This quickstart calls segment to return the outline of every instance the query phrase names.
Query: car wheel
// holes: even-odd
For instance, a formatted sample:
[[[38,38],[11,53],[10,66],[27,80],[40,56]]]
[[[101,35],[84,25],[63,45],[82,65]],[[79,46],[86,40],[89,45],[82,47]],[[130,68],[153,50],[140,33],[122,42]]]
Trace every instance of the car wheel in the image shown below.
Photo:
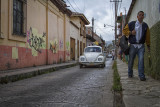
[[[84,66],[81,64],[78,66],[81,68]]]
[[[105,64],[100,65],[101,68],[104,68],[105,66]]]
[[[103,64],[102,64],[98,66],[101,68],[103,68]]]
[[[103,64],[103,68],[107,65]]]

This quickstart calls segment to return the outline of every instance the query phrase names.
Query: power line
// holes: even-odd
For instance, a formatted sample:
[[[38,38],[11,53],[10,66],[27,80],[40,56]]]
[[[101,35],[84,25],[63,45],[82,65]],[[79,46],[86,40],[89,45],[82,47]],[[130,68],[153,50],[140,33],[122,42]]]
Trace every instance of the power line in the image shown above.
[[[70,5],[75,11],[76,13],[77,11],[76,10],[69,1],[70,0],[67,0]]]
[[[82,12],[82,11],[77,5],[75,1],[73,0],[74,3],[78,9]]]
[[[121,11],[120,12],[122,2],[121,1],[119,5],[119,1],[118,4],[119,6],[120,4],[119,9],[117,6],[118,11],[116,12],[120,13]]]
[[[84,1],[83,13],[84,13],[85,9],[85,0]],[[87,2],[87,1],[86,0],[86,2]]]

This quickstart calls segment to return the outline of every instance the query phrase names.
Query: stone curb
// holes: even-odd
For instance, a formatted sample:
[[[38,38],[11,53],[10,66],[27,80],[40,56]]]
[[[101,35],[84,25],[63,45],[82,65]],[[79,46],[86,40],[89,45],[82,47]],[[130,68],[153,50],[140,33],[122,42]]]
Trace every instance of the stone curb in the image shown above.
[[[37,67],[35,70],[35,68],[30,70],[28,70],[25,72],[24,73],[22,68],[21,72],[17,73],[16,74],[16,70],[15,73],[13,73],[14,71],[12,73],[14,74],[9,73],[5,74],[7,75],[0,76],[0,84],[6,84],[10,82],[14,82],[20,80],[33,77],[39,75],[48,73],[56,71],[62,69],[68,68],[74,66],[75,66],[79,63],[71,63],[67,64],[63,64],[61,66],[61,64],[56,66],[44,67],[40,67],[42,68]]]

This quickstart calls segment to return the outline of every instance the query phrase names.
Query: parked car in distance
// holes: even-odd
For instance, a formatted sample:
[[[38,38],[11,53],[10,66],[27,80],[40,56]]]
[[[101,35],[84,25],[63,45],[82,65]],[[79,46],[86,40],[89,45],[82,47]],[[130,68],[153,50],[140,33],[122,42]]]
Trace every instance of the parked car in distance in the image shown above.
[[[84,49],[84,54],[80,56],[79,61],[79,65],[81,69],[83,66],[96,66],[105,67],[106,56],[105,56],[103,52],[102,47],[98,46],[89,46]]]
[[[108,58],[112,58],[112,54],[108,54],[107,57]]]

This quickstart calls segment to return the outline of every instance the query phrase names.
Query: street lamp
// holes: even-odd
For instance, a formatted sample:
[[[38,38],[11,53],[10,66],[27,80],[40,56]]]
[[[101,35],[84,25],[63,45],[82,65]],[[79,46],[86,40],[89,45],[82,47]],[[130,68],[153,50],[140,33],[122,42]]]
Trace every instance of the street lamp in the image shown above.
[[[114,27],[114,26],[106,24],[104,24],[104,27],[109,26],[110,27]]]

